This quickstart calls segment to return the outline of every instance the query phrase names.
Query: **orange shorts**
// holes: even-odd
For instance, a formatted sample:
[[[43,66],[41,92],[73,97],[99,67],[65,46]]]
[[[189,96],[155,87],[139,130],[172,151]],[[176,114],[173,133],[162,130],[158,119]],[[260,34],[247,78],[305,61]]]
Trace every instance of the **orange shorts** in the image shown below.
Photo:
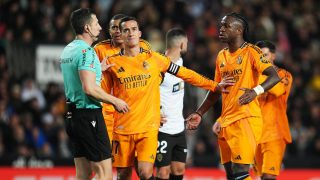
[[[282,161],[286,146],[285,140],[281,139],[277,139],[279,140],[269,141],[271,142],[262,143],[258,145],[255,157],[254,171],[257,176],[262,176],[262,174],[264,174],[279,175]]]
[[[105,122],[107,130],[108,135],[110,142],[111,144],[112,142],[113,137],[114,121],[114,117],[115,119],[114,114],[116,112],[112,111],[114,112],[111,112],[103,107],[102,111],[103,111],[104,122]]]
[[[158,142],[158,131],[156,130],[157,131],[152,131],[148,132],[135,134],[125,135],[114,133],[112,145],[113,165],[115,167],[130,167],[134,165],[134,159],[137,158],[138,162],[141,161],[154,163],[156,155],[157,148]]]
[[[218,141],[220,152],[221,159],[221,163],[223,164],[230,161],[234,163],[245,164],[253,164],[258,140],[260,139],[262,131],[262,118],[249,117],[251,118],[245,118],[237,121],[233,123],[226,127],[222,128],[218,136]]]

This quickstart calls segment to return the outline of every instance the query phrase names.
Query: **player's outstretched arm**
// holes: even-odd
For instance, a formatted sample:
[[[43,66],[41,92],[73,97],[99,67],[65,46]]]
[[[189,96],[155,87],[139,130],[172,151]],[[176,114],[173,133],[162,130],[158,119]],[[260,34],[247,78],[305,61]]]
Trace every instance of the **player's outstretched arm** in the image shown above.
[[[220,97],[220,93],[218,92],[213,92],[209,91],[205,99],[199,108],[193,113],[189,115],[186,119],[186,129],[188,129],[192,130],[197,129],[202,119],[202,117],[215,103],[219,98]]]
[[[221,83],[218,83],[203,76],[199,74],[194,71],[189,69],[182,66],[177,65],[173,63],[170,63],[169,67],[167,71],[167,72],[176,76],[182,79],[186,82],[195,86],[205,89],[215,92],[216,91],[220,91],[224,92],[226,91],[225,87],[234,85],[234,81],[233,78],[229,77],[225,78],[223,82],[222,80]]]

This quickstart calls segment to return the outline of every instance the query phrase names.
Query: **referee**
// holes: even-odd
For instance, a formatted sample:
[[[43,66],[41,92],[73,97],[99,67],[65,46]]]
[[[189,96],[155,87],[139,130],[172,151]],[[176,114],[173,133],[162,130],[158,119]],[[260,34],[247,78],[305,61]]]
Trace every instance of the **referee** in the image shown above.
[[[90,179],[91,169],[96,173],[95,179],[100,180],[112,179],[111,150],[109,139],[105,129],[106,129],[101,110],[101,106],[100,102],[110,103],[114,105],[117,111],[124,113],[129,111],[128,105],[122,100],[105,93],[100,86],[100,82],[102,78],[102,71],[107,67],[105,63],[100,64],[99,60],[94,50],[90,45],[97,40],[101,30],[102,29],[95,14],[89,9],[78,9],[71,13],[70,22],[72,27],[76,35],[75,39],[65,47],[61,55],[61,67],[64,81],[65,93],[67,99],[68,109],[66,120],[66,130],[71,140],[73,147],[73,153],[76,170],[76,179]]]

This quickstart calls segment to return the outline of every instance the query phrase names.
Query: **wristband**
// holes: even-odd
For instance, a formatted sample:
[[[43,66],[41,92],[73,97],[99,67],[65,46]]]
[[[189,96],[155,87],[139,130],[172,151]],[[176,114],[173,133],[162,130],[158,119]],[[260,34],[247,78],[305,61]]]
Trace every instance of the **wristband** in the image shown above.
[[[263,92],[264,94],[264,88],[260,85],[259,85],[254,88],[253,89],[256,93],[258,95],[262,94]]]
[[[195,111],[194,113],[198,114],[201,118],[202,120],[202,116],[199,112]]]

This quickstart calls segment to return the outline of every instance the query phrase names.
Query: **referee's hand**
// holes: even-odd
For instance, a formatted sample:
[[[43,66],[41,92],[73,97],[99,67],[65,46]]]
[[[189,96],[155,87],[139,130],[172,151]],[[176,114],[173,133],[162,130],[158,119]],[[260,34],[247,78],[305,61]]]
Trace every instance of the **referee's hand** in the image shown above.
[[[128,104],[124,101],[120,99],[117,98],[114,104],[115,107],[117,111],[121,113],[125,113],[129,112],[130,109]]]

